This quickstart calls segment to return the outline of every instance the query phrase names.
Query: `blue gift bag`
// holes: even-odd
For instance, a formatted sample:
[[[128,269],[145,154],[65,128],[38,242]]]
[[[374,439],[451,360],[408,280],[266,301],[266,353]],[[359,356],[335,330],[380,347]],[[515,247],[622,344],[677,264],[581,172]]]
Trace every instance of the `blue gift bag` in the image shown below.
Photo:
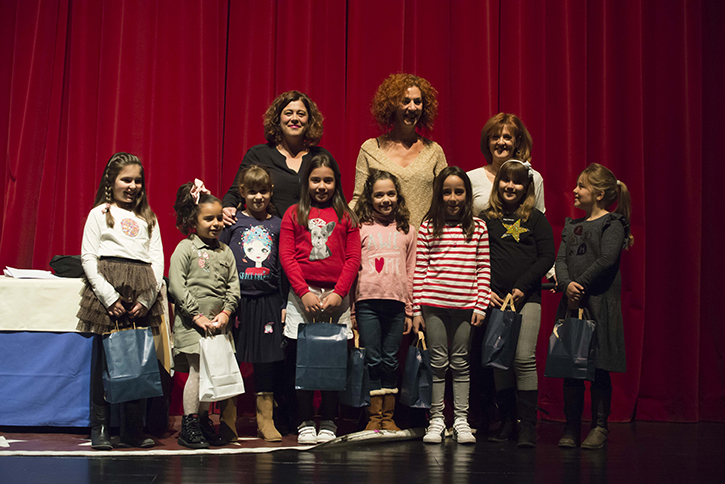
[[[483,342],[482,355],[482,366],[507,370],[513,366],[523,316],[515,311],[512,295],[508,293],[501,308],[492,308],[488,321]],[[510,310],[505,310],[508,305]]]
[[[103,335],[104,362],[103,381],[106,402],[119,403],[140,399],[162,396],[163,392],[152,330],[148,328],[143,328],[123,330]]]
[[[347,375],[347,328],[345,324],[323,323],[314,322],[312,323],[302,323],[298,326],[297,353],[295,388],[299,390],[309,390],[340,391],[345,390]]]
[[[414,408],[423,408],[427,409],[431,407],[432,393],[432,369],[430,363],[430,355],[425,343],[424,332],[419,332],[417,342],[408,349],[401,388],[400,397],[400,402],[405,405]]]
[[[354,330],[354,338],[355,346],[350,352],[348,357],[346,386],[345,390],[340,393],[340,403],[352,407],[362,407],[370,405],[369,372],[365,362],[366,354],[365,348],[359,348],[359,334],[357,330]]]
[[[579,308],[578,318],[570,317],[563,320],[558,320],[549,339],[549,344],[545,370],[545,377],[582,379],[594,381],[597,354],[596,321],[583,319],[583,309]]]

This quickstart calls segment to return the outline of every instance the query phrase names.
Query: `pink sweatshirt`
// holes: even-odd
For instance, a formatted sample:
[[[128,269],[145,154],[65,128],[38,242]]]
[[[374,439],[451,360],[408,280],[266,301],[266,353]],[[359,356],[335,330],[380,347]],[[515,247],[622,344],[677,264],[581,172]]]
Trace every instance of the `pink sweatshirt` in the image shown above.
[[[407,234],[397,230],[395,222],[389,223],[376,220],[373,224],[362,224],[360,229],[361,239],[361,265],[355,290],[355,300],[377,299],[394,300],[405,302],[406,315],[412,317],[412,302],[416,247],[416,233],[412,224]]]

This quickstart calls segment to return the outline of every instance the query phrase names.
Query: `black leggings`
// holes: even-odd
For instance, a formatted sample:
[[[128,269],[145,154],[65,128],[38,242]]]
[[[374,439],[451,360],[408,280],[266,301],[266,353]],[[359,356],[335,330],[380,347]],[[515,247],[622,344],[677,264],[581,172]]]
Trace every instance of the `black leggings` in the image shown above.
[[[591,383],[591,388],[602,390],[611,390],[612,386],[610,376],[610,372],[602,369],[595,369],[595,379]],[[578,379],[564,378],[564,387],[584,387],[584,380]]]
[[[91,400],[93,404],[101,406],[107,404],[104,396],[103,377],[103,352],[102,335],[95,335],[93,339],[91,370]]]
[[[281,378],[284,370],[284,361],[276,361],[278,362],[258,363],[253,363],[253,371],[255,390],[258,393],[265,393],[274,392],[279,385],[277,381]]]

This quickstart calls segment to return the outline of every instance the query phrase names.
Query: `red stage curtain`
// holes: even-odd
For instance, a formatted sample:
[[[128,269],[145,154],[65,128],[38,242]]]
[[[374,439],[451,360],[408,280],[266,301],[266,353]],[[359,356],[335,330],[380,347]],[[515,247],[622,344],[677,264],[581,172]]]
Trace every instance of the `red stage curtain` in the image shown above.
[[[115,150],[139,154],[146,169],[150,201],[160,220],[167,260],[181,236],[175,229],[172,208],[177,186],[199,176],[216,195],[225,193],[248,147],[264,142],[261,117],[271,100],[282,91],[296,89],[309,93],[326,117],[324,145],[341,164],[344,190],[351,196],[357,152],[362,141],[379,133],[368,108],[375,89],[390,72],[412,72],[429,79],[439,92],[440,116],[429,135],[443,146],[449,163],[471,170],[485,162],[479,150],[479,132],[486,119],[500,111],[518,113],[534,136],[533,163],[545,178],[547,215],[559,239],[565,216],[574,216],[571,192],[578,174],[589,162],[608,165],[632,190],[634,247],[622,256],[628,373],[615,376],[613,420],[725,421],[725,336],[714,301],[719,295],[719,277],[725,269],[714,232],[723,167],[714,156],[722,132],[723,8],[718,0],[610,0],[606,1],[554,0],[502,1],[455,0],[185,1],[6,0],[0,3],[0,162],[4,192],[0,202],[0,265],[45,268],[53,254],[78,254],[83,226],[105,162]],[[555,419],[562,418],[560,381],[540,378],[541,404]],[[546,294],[538,351],[541,370],[559,296]]]

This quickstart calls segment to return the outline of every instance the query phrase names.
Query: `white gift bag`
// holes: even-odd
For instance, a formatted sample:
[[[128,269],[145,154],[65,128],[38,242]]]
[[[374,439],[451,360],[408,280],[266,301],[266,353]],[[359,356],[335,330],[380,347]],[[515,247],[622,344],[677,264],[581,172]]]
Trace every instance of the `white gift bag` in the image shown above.
[[[230,342],[224,334],[215,336],[208,336],[200,340],[200,376],[199,389],[200,401],[207,402],[221,401],[245,392],[242,376]]]

